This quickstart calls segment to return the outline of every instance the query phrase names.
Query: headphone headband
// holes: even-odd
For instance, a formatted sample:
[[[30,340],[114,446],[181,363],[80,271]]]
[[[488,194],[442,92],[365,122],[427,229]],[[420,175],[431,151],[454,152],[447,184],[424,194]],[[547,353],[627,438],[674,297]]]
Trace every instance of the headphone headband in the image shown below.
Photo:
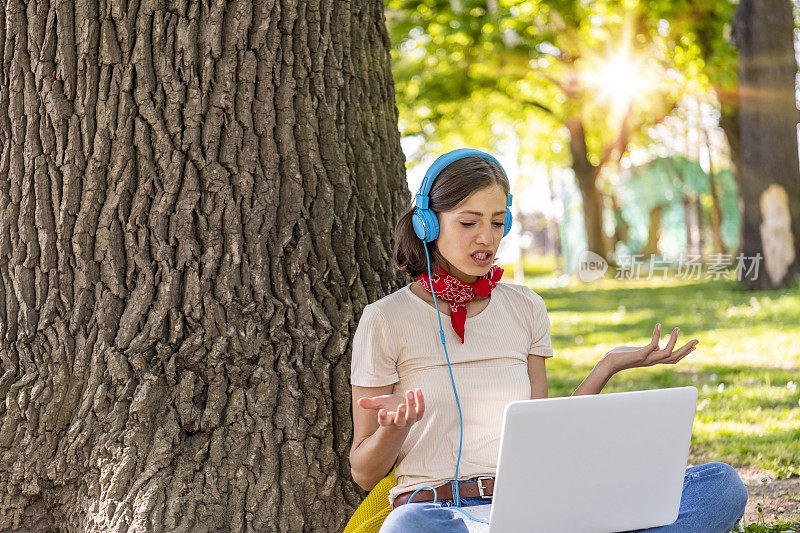
[[[416,210],[412,220],[415,232],[419,238],[425,242],[431,242],[437,238],[439,232],[438,221],[434,212],[429,209],[429,194],[435,179],[441,171],[453,162],[466,157],[475,156],[494,162],[501,170],[505,174],[503,167],[496,158],[480,150],[468,148],[459,148],[446,153],[437,158],[427,170],[415,199]],[[511,227],[512,219],[510,208],[513,196],[510,192],[507,196],[505,226],[503,236],[507,235]]]
[[[466,157],[475,156],[483,158],[494,162],[505,172],[497,159],[491,155],[480,150],[469,148],[459,148],[446,153],[438,157],[426,172],[424,177],[418,194],[417,199],[421,196],[428,197],[430,190],[435,179],[441,171],[453,162]],[[427,210],[428,205],[422,206],[418,204],[416,206]]]

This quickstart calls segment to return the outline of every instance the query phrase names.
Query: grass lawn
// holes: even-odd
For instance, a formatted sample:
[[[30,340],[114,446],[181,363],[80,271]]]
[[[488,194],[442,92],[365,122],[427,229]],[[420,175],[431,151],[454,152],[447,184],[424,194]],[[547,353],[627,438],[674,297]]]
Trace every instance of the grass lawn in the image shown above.
[[[569,396],[605,352],[618,345],[643,345],[649,342],[656,322],[662,323],[663,341],[675,326],[681,327],[678,346],[692,338],[700,339],[699,348],[676,365],[665,365],[624,371],[611,379],[603,392],[612,392],[691,385],[697,387],[699,396],[693,431],[690,462],[723,461],[737,467],[761,467],[777,478],[787,478],[800,475],[800,299],[800,283],[780,291],[745,291],[738,282],[727,280],[684,281],[673,276],[667,280],[602,280],[592,283],[570,282],[562,287],[553,287],[553,275],[527,278],[526,283],[544,298],[551,321],[551,335],[555,356],[547,362],[550,396]]]

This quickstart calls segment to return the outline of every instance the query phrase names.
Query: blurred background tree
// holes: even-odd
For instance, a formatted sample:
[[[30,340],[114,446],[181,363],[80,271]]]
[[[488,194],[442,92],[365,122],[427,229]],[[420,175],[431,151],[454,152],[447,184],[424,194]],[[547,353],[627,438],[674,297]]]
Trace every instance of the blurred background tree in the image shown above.
[[[797,279],[798,191],[796,72],[797,0],[597,0],[386,0],[400,128],[410,190],[415,191],[429,162],[444,151],[466,145],[489,150],[502,161],[514,189],[514,227],[502,243],[498,258],[516,282],[531,285],[547,302],[556,357],[547,364],[552,397],[570,393],[606,349],[621,343],[647,343],[648,326],[656,321],[680,327],[683,334],[702,339],[700,351],[673,369],[646,369],[610,380],[608,392],[690,385],[698,387],[699,398],[692,440],[691,462],[728,461],[751,483],[745,523],[800,517],[796,497],[800,472],[800,325],[800,283]],[[611,274],[592,284],[573,282],[580,265],[579,252],[589,248],[612,262]],[[772,498],[756,482],[767,474],[776,478]],[[637,259],[642,267],[638,281],[628,277],[626,262]],[[777,524],[772,529],[747,527],[745,531],[776,531],[789,529]],[[666,265],[663,280],[658,265]]]
[[[797,137],[798,112],[796,102],[797,63],[792,35],[794,24],[791,4],[785,0],[741,0],[735,17],[734,36],[740,54],[739,67],[738,119],[740,152],[738,156],[740,183],[743,201],[742,249],[745,254],[762,253],[765,258],[765,275],[760,277],[755,285],[761,288],[782,286],[800,267],[800,178]]]
[[[660,255],[671,253],[764,256],[762,243],[746,239],[755,234],[747,214],[758,210],[760,184],[750,188],[742,184],[763,183],[763,176],[751,176],[742,170],[737,51],[731,37],[736,4],[727,0],[668,1],[486,0],[391,0],[387,2],[387,20],[393,45],[393,66],[411,189],[421,168],[442,151],[461,146],[476,146],[499,153],[513,181],[520,211],[542,211],[557,222],[558,243],[547,246],[561,252],[564,271],[575,270],[574,252],[587,248],[613,261],[627,254]],[[678,157],[676,169],[688,160],[698,164],[700,173],[677,189],[664,177],[651,176],[639,196],[631,194],[629,181],[651,162],[663,157]],[[790,2],[776,0],[787,23],[773,27],[791,47],[793,25]],[[523,191],[544,176],[551,194],[525,195]],[[789,281],[789,266],[781,279],[770,284],[762,268],[753,286],[778,286]],[[796,160],[797,138],[779,149]],[[744,218],[729,206],[737,194]],[[796,124],[794,106],[783,114]],[[796,173],[783,173],[788,182],[797,181]],[[531,242],[534,230],[521,228]],[[790,206],[798,203],[787,187]],[[579,212],[582,224],[576,225],[575,214]],[[730,171],[737,184],[731,188]],[[651,205],[646,213],[638,206]]]

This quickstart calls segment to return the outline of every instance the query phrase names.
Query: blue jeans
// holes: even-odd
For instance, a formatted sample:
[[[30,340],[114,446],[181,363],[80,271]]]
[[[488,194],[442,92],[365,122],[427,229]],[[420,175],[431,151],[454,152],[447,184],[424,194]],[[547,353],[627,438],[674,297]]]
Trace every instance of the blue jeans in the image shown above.
[[[735,470],[729,465],[719,462],[713,462],[691,467],[686,470],[678,517],[672,524],[637,531],[665,533],[692,532],[717,533],[726,533],[732,530],[743,516],[748,496],[746,488]],[[416,503],[412,502],[393,509],[385,520],[380,533],[414,532],[419,533],[469,533],[462,513],[447,509],[454,504],[448,500],[440,500],[435,504],[431,502],[422,502]],[[478,498],[461,498],[461,505],[488,504],[492,501]]]

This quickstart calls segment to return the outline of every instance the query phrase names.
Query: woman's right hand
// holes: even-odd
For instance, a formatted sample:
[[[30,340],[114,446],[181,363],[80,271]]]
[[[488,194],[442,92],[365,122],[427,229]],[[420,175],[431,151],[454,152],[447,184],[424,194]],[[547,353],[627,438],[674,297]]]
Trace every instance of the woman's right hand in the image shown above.
[[[425,408],[422,391],[419,389],[406,391],[406,398],[392,394],[372,397],[363,397],[358,400],[359,407],[378,411],[377,417],[380,426],[409,427],[422,418]]]

